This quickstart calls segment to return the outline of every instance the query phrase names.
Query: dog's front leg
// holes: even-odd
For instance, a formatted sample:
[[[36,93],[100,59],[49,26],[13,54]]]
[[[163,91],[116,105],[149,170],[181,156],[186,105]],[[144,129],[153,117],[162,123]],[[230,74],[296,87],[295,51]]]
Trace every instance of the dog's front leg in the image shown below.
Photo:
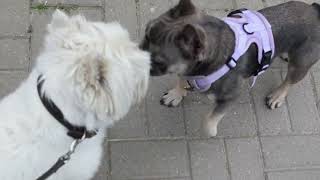
[[[170,107],[173,107],[178,106],[183,99],[187,94],[187,90],[185,88],[186,82],[180,78],[179,77],[177,84],[175,88],[170,90],[166,93],[165,93],[161,99],[160,103],[163,105]]]
[[[213,137],[217,135],[217,130],[219,122],[223,119],[224,116],[230,108],[231,104],[232,103],[228,101],[227,103],[226,101],[220,102],[218,101],[216,106],[213,111],[210,112],[206,117],[203,122],[203,128],[206,135],[206,136],[211,137]]]

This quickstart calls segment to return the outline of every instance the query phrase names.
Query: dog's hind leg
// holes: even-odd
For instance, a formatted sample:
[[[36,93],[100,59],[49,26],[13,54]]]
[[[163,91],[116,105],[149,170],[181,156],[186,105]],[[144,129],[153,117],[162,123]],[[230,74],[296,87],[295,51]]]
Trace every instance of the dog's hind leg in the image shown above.
[[[217,105],[213,111],[208,114],[202,123],[203,128],[206,135],[206,136],[213,137],[217,135],[217,130],[219,122],[223,119],[224,116],[232,106],[232,102],[234,101],[223,101],[219,102],[218,100]]]
[[[166,93],[165,93],[161,99],[160,103],[163,105],[170,107],[174,107],[179,105],[183,99],[187,94],[187,89],[186,91],[185,87],[187,83],[183,80],[179,78],[177,84],[175,88],[170,90]]]
[[[314,63],[315,64],[320,57],[319,48],[320,50],[320,44],[316,43],[308,42],[306,42],[298,48],[294,50],[294,52],[289,53],[289,58],[290,60],[288,66],[288,71],[285,79],[283,83],[266,98],[267,104],[272,110],[281,106],[285,100],[286,97],[291,86],[297,83],[303,79],[308,72]]]

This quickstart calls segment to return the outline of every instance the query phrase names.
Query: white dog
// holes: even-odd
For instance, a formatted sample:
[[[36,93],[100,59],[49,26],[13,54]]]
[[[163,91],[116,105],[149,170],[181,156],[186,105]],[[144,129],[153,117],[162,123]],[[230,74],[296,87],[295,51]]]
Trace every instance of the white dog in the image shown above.
[[[107,24],[94,22],[89,22],[84,18],[80,16],[69,17],[58,9],[53,15],[52,21],[48,26],[48,33],[45,43],[44,50],[37,60],[37,64],[25,82],[14,92],[3,99],[0,104],[0,180],[35,180],[45,172],[56,162],[58,158],[69,150],[70,144],[74,141],[73,137],[81,138],[86,128],[87,136],[92,135],[98,130],[95,136],[85,139],[77,148],[70,161],[49,178],[49,180],[87,180],[93,177],[99,166],[103,151],[102,145],[106,127],[126,115],[132,105],[142,99],[147,91],[150,65],[150,59],[149,54],[141,50],[129,38],[128,32],[117,23],[111,23]],[[75,132],[71,132],[67,125],[68,124],[73,128],[77,127]],[[61,123],[58,118],[65,119]]]

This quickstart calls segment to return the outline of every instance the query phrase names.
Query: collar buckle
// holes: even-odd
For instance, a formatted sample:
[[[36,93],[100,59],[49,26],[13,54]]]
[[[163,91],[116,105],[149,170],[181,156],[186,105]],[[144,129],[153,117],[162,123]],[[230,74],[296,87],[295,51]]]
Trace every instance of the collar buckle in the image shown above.
[[[226,64],[229,68],[231,70],[235,68],[237,64],[237,61],[232,57],[230,57],[230,58]]]

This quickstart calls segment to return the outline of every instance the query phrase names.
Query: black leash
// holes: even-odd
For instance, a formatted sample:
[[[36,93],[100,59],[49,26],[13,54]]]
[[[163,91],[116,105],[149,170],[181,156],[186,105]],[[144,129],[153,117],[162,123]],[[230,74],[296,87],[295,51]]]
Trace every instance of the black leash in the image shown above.
[[[63,157],[60,157],[56,163],[46,172],[41,176],[38,178],[36,179],[39,180],[45,180],[51,176],[52,174],[56,173],[58,169],[60,169],[65,163],[66,165],[66,161],[69,159],[63,159]]]
[[[53,166],[42,175],[35,180],[45,180],[51,176],[51,175],[55,173],[71,159],[71,155],[75,152],[75,150],[80,143],[85,139],[87,138],[84,133],[83,136],[81,139],[77,139],[73,141],[68,152],[61,156]]]
[[[62,167],[71,159],[71,155],[75,152],[75,150],[80,143],[86,138],[90,138],[96,135],[98,133],[95,131],[89,131],[83,126],[77,126],[73,125],[68,121],[65,119],[63,114],[59,108],[57,107],[53,101],[45,97],[45,95],[41,95],[42,87],[45,81],[46,80],[42,79],[42,75],[40,75],[37,80],[37,89],[39,97],[40,98],[42,103],[49,113],[61,124],[68,129],[67,135],[75,139],[70,146],[70,147],[69,151],[60,157],[59,158],[55,164],[43,174],[35,180],[45,180],[55,173]]]

